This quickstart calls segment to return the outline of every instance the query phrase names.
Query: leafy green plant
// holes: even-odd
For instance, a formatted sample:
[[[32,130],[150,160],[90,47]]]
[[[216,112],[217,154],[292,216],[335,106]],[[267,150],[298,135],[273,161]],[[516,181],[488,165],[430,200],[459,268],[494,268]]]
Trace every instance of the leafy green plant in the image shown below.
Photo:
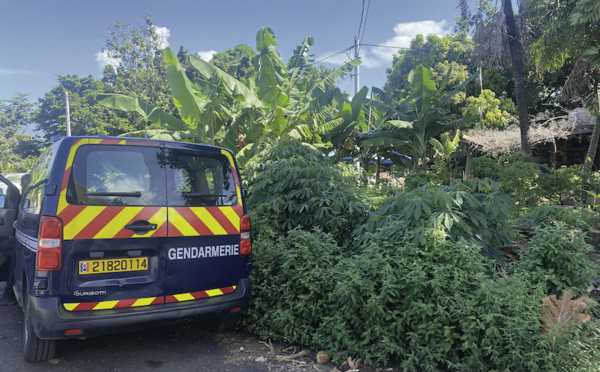
[[[588,229],[593,226],[600,224],[600,216],[597,211],[587,208],[576,208],[567,206],[549,205],[540,205],[530,208],[525,208],[521,211],[520,220],[521,227],[526,229],[531,230],[538,226],[552,226],[556,222],[560,221],[574,228],[583,229]]]
[[[541,300],[544,295],[544,287],[532,281],[529,273],[519,273],[515,275],[500,274],[495,277],[482,279],[477,287],[463,303],[458,315],[461,320],[461,348],[463,357],[458,364],[454,366],[457,370],[498,371],[590,371],[599,369],[599,362],[596,357],[599,347],[597,341],[598,329],[590,324],[575,325],[558,338],[554,329],[550,331],[542,326],[542,307]]]
[[[337,245],[331,235],[318,230],[308,231],[297,228],[284,235],[280,233],[276,237],[259,238],[253,242],[253,258],[255,269],[250,273],[253,286],[253,300],[251,309],[244,323],[247,328],[264,339],[273,339],[308,345],[313,344],[313,338],[320,329],[323,315],[332,311],[329,303],[326,299],[331,289],[330,275],[332,269],[345,254],[345,250]]]
[[[562,222],[536,227],[533,231],[531,240],[527,243],[526,248],[520,254],[520,260],[518,264],[518,269],[530,273],[532,281],[540,283],[544,285],[548,294],[556,294],[566,289],[572,289],[580,293],[584,291],[589,284],[593,282],[593,276],[597,270],[587,256],[587,252],[591,251],[591,246],[585,242],[584,235],[575,233],[570,226]]]
[[[405,190],[409,191],[414,190],[420,187],[425,186],[437,186],[442,184],[441,180],[439,179],[438,175],[432,172],[424,171],[417,171],[415,172],[410,172],[405,178],[404,182],[404,186]]]
[[[487,178],[497,180],[501,171],[503,164],[497,160],[485,156],[481,156],[471,160],[471,172],[474,177],[481,178]]]
[[[489,180],[474,179],[465,181],[457,180],[450,186],[437,186],[423,187],[410,191],[400,193],[390,199],[387,204],[370,215],[366,223],[355,230],[353,235],[363,244],[370,239],[370,234],[394,221],[402,221],[404,234],[410,231],[416,231],[415,239],[422,241],[429,230],[442,230],[454,241],[464,239],[477,244],[481,246],[484,254],[491,257],[500,258],[496,247],[510,244],[510,230],[507,225],[508,217],[508,206],[512,204],[511,199],[500,191],[497,184]]]
[[[332,287],[327,300],[334,311],[325,314],[320,332],[315,339],[316,344],[336,351],[349,350],[351,355],[364,355],[367,362],[375,361],[384,363],[392,359],[402,360],[406,370],[435,370],[449,361],[459,361],[458,347],[460,343],[459,320],[455,315],[461,301],[479,283],[475,279],[486,270],[486,264],[482,256],[478,254],[479,248],[462,241],[454,242],[448,240],[443,232],[431,230],[426,236],[424,242],[414,241],[413,233],[403,234],[401,222],[393,222],[377,232],[361,254],[351,257],[343,257],[330,275]]]
[[[318,230],[307,231],[296,228],[284,235],[280,232],[268,237],[264,234],[255,241],[254,270],[252,274],[254,289],[253,305],[243,324],[262,338],[303,344],[319,350],[326,350],[338,363],[349,357],[364,358],[366,363],[400,361],[406,370],[434,371],[443,370],[501,370],[524,371],[593,370],[599,366],[595,358],[600,348],[597,342],[598,333],[591,323],[574,325],[558,337],[542,327],[541,309],[544,286],[531,280],[531,275],[523,270],[513,275],[495,274],[488,262],[478,253],[480,248],[462,239],[451,241],[443,230],[429,229],[423,240],[415,239],[419,231],[405,232],[403,221],[393,221],[376,231],[367,244],[353,250],[338,245],[331,235]]]
[[[457,130],[453,138],[450,138],[450,133],[448,132],[442,134],[440,140],[432,137],[429,141],[435,151],[434,162],[438,174],[444,179],[446,184],[450,184],[454,181],[453,154],[459,147],[460,135],[460,130]]]
[[[337,166],[331,165],[326,157],[320,152],[296,141],[286,141],[282,140],[270,145],[250,161],[244,169],[245,179],[248,184],[248,203],[257,220],[273,225],[281,232],[289,231],[299,226],[309,230],[316,226],[326,232],[331,232],[339,242],[344,241],[350,233],[366,216],[366,205],[359,199],[357,190],[352,186],[356,182],[351,178],[345,178]],[[253,224],[260,230],[261,224]]]
[[[503,191],[512,197],[515,201],[522,205],[530,204],[540,198],[549,196],[553,193],[552,180],[547,167],[522,160],[522,153],[519,153],[509,158],[497,160],[485,157],[480,157],[472,160],[472,172],[475,177],[490,177],[499,182]]]

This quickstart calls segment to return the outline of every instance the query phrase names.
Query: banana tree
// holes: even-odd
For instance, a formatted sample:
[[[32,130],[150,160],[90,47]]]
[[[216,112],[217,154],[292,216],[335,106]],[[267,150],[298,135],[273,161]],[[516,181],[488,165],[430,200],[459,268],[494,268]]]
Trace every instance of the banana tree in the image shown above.
[[[97,97],[100,103],[112,108],[138,112],[151,122],[165,124],[166,130],[161,133],[165,136],[183,130],[188,138],[228,147],[236,152],[245,152],[255,143],[266,137],[294,138],[318,145],[322,143],[320,134],[339,125],[343,120],[334,117],[334,111],[331,105],[335,97],[341,96],[341,92],[335,86],[336,79],[350,72],[360,61],[355,59],[336,69],[330,70],[314,81],[315,71],[308,53],[314,39],[308,38],[297,48],[286,66],[275,48],[277,45],[273,31],[269,28],[262,28],[257,34],[257,55],[254,60],[254,71],[245,84],[227,73],[195,56],[190,56],[190,66],[198,72],[199,78],[193,84],[188,78],[172,50],[168,48],[164,51],[168,80],[175,103],[179,111],[184,128],[163,120],[163,115],[152,115],[138,108],[139,102],[134,98],[111,94],[107,94]]]
[[[453,69],[450,69],[438,88],[433,80],[430,70],[421,65],[412,70],[408,78],[411,85],[409,97],[402,101],[396,102],[382,90],[374,89],[373,94],[377,99],[369,103],[381,110],[386,110],[389,119],[372,132],[364,135],[362,144],[367,145],[391,146],[395,150],[412,158],[414,171],[419,168],[426,169],[427,163],[427,151],[430,138],[438,137],[441,133],[467,125],[476,120],[478,116],[471,116],[455,120],[447,117],[445,107],[453,97],[466,87],[477,75],[473,74],[455,89],[449,92],[445,92]]]
[[[457,130],[455,136],[451,139],[448,131],[442,134],[440,140],[434,138],[430,138],[429,142],[433,148],[435,155],[434,156],[440,159],[442,164],[446,167],[445,171],[449,174],[447,175],[448,185],[452,184],[453,180],[454,172],[452,165],[452,154],[459,148],[460,134],[460,130]]]

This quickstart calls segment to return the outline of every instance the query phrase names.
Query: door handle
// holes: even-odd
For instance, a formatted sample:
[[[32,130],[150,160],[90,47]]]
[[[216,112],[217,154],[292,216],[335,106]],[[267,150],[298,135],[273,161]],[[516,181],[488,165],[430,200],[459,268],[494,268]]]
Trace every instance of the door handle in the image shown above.
[[[157,224],[153,224],[148,221],[144,220],[138,220],[131,223],[133,224],[128,224],[123,227],[126,229],[132,231],[136,234],[142,235],[145,234],[150,231],[156,230],[158,226]]]

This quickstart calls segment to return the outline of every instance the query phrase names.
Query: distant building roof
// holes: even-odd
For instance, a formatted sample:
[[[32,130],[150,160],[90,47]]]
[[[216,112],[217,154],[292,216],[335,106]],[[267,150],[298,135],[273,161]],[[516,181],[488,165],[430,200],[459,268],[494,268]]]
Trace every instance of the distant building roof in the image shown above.
[[[591,133],[595,124],[595,119],[586,108],[579,108],[568,112],[568,115],[550,118],[546,117],[540,117],[530,122],[529,137],[529,141],[532,146],[545,143],[551,143],[558,139],[565,139],[572,135],[578,135]],[[467,132],[463,137],[472,147],[476,148],[482,152],[495,157],[502,153],[518,151],[521,145],[520,128],[517,126],[512,126],[504,130],[482,129],[474,129]]]

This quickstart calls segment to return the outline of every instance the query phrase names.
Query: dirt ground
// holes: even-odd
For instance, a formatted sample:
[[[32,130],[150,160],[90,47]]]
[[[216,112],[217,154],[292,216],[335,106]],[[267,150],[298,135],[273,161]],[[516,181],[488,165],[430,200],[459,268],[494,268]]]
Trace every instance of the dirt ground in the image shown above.
[[[336,371],[385,372],[398,372],[403,370],[397,366],[392,366],[380,367],[368,365],[354,365],[354,370],[349,364],[335,364],[331,362],[324,364],[319,364],[316,360],[317,352],[303,348],[281,343],[271,343],[274,353],[272,353],[268,341],[262,341],[252,335],[245,333],[239,328],[234,331],[221,333],[215,335],[215,341],[227,351],[226,363],[239,365],[250,362],[265,363],[268,367],[270,371],[293,371],[314,371],[331,372]]]

